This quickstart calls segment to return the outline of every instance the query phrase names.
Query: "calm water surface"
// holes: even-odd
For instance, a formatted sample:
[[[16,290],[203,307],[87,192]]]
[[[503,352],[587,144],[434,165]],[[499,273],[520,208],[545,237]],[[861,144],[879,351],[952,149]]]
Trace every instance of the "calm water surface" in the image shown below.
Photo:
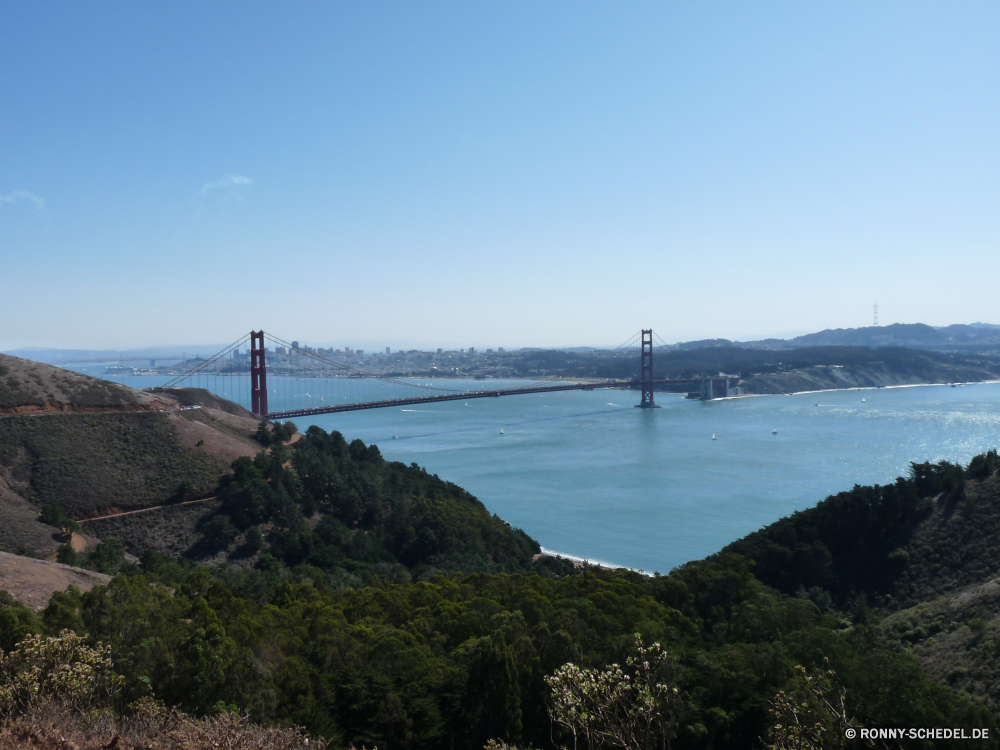
[[[661,573],[690,560],[700,558],[762,526],[855,484],[885,483],[906,472],[909,461],[969,460],[973,455],[1000,444],[1000,385],[982,384],[957,387],[938,386],[755,397],[703,403],[668,394],[655,394],[660,410],[633,409],[637,393],[606,390],[471,400],[397,409],[380,409],[295,420],[301,432],[312,424],[378,445],[385,458],[418,464],[474,493],[491,511],[530,534],[549,551]],[[299,395],[293,380],[283,383],[284,402],[271,409],[312,404],[320,384],[307,380]],[[125,378],[125,383],[141,388],[156,384],[152,377]]]

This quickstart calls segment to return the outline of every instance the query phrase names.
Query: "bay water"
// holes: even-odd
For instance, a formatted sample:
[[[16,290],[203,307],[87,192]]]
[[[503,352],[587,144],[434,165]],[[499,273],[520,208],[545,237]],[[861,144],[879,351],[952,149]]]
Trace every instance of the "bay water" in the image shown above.
[[[494,513],[538,540],[546,551],[608,564],[661,572],[708,554],[760,527],[856,484],[886,483],[907,472],[910,461],[967,461],[976,454],[1000,445],[1000,383],[855,390],[749,397],[709,402],[687,400],[678,395],[656,393],[657,409],[637,409],[638,392],[601,390],[490,398],[324,415],[294,420],[302,432],[311,424],[377,445],[386,459],[418,464],[472,492]],[[272,384],[273,390],[287,394],[272,410],[314,405],[325,384],[311,378]],[[107,377],[138,388],[160,384],[156,376]],[[241,393],[230,393],[236,382],[214,386],[211,377],[204,385],[242,403],[248,399]],[[485,388],[484,382],[446,381],[448,388]],[[490,389],[525,384],[488,381]],[[98,375],[101,367],[80,368]]]

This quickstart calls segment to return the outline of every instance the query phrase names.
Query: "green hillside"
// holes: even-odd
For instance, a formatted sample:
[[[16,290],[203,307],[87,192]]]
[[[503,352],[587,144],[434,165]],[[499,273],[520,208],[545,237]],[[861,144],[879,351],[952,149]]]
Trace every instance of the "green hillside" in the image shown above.
[[[274,428],[275,438],[262,437],[271,447],[254,458],[240,458],[233,464],[233,473],[222,478],[216,494],[221,503],[219,511],[201,523],[204,536],[200,553],[228,549],[231,560],[256,551],[266,542],[266,552],[258,564],[310,565],[339,580],[357,582],[374,576],[387,581],[408,580],[411,574],[424,575],[438,569],[494,572],[527,570],[540,549],[536,542],[490,513],[474,496],[418,466],[386,461],[375,445],[366,446],[360,439],[349,444],[339,432],[328,433],[313,426],[290,448],[280,442],[282,428]]]
[[[816,506],[780,520],[726,547],[721,554],[739,554],[755,561],[755,575],[765,583],[789,594],[815,587],[825,590],[840,604],[862,594],[870,603],[889,608],[903,607],[967,585],[983,582],[1000,573],[1000,482],[996,474],[1000,461],[995,450],[974,458],[967,467],[942,462],[935,464],[912,464],[910,474],[890,485],[860,486],[827,498]]]
[[[29,360],[2,355],[0,359],[0,508],[7,522],[0,526],[0,550],[11,551],[23,548],[39,555],[51,555],[60,543],[57,529],[38,520],[43,508],[56,506],[63,517],[79,520],[106,513],[158,505],[178,498],[178,488],[183,488],[185,497],[196,497],[214,490],[220,476],[230,471],[231,462],[240,455],[252,455],[260,446],[251,438],[258,423],[248,412],[201,389],[164,389],[141,391]]]
[[[48,417],[9,417],[0,419],[0,464],[8,473],[10,486],[40,508],[48,504],[59,504],[73,518],[83,518],[116,508],[125,509],[154,505],[167,501],[180,482],[188,481],[197,493],[211,490],[225,467],[214,456],[179,446],[167,414],[154,413],[133,413],[68,414]]]

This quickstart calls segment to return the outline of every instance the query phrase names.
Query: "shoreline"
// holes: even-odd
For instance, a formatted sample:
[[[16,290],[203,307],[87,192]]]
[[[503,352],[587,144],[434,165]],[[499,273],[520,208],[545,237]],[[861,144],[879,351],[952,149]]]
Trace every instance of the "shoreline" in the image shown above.
[[[540,545],[541,552],[535,555],[535,560],[545,557],[564,559],[568,560],[574,563],[576,567],[590,566],[610,570],[629,570],[650,577],[654,575],[643,570],[615,564],[605,561],[601,561],[570,554],[558,552]]]
[[[764,393],[744,394],[737,396],[731,396],[712,399],[714,401],[718,401],[771,396],[787,396],[809,394],[838,392],[876,390],[928,387],[949,387],[956,386],[1000,384],[1000,379],[988,380],[961,382],[962,381],[938,383],[908,383],[879,386],[856,386],[841,388],[831,388],[773,393]]]

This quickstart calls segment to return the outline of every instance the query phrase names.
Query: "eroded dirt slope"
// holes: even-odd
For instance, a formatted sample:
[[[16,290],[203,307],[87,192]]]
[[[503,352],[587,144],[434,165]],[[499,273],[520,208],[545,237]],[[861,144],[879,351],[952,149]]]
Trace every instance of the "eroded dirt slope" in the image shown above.
[[[64,590],[71,584],[78,586],[82,591],[88,591],[96,586],[108,584],[110,576],[57,563],[0,552],[0,588],[8,592],[26,606],[36,611],[43,609],[48,603],[53,593]]]

